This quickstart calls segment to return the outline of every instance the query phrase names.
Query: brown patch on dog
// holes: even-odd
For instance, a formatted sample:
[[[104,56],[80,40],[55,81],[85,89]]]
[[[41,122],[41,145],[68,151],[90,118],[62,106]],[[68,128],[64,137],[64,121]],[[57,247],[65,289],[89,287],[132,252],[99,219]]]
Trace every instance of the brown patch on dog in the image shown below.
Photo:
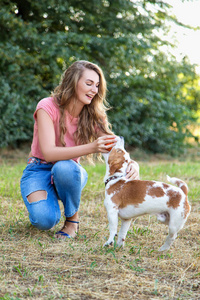
[[[175,184],[181,189],[182,189],[182,190],[186,196],[188,194],[188,190],[187,186],[184,181],[180,180],[176,180]]]
[[[147,189],[152,185],[152,181],[143,181],[137,180],[125,182],[124,180],[119,180],[118,182],[109,187],[107,191],[108,195],[113,194],[112,200],[119,208],[123,208],[131,204],[137,206],[141,203],[145,201],[145,197],[147,193]]]
[[[175,192],[175,191],[171,189],[169,190],[168,190],[166,194],[167,194],[168,197],[169,195],[169,201],[167,203],[168,207],[171,207],[175,209],[180,205],[180,203],[182,196],[180,192]]]
[[[149,195],[153,198],[159,197],[163,197],[165,194],[164,190],[160,187],[151,187],[148,192],[148,196]]]
[[[162,183],[163,188],[165,189],[169,188],[169,185],[165,183]]]
[[[125,152],[122,150],[118,148],[112,150],[109,156],[108,161],[110,173],[109,174],[110,176],[114,174],[116,172],[121,172],[120,169],[122,168],[124,161],[125,163],[125,157],[124,159]]]
[[[185,185],[183,185],[179,188],[181,188],[185,195],[187,195],[188,191],[187,186]]]
[[[190,206],[188,202],[188,198],[186,197],[184,204],[184,218],[186,218],[190,211]]]

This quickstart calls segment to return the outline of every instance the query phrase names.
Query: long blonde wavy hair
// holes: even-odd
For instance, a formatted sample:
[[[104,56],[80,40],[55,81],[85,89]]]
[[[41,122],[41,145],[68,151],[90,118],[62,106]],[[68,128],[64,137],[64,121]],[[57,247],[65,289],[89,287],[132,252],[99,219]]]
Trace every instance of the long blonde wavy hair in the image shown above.
[[[108,121],[106,111],[109,109],[108,104],[105,98],[107,89],[106,82],[104,75],[100,67],[93,63],[84,60],[80,60],[73,63],[62,75],[60,84],[56,87],[52,94],[52,96],[59,107],[60,113],[60,120],[59,124],[60,128],[60,140],[62,145],[66,147],[64,137],[67,131],[65,120],[65,112],[68,108],[71,101],[74,101],[74,107],[76,104],[76,91],[78,82],[82,76],[85,69],[89,69],[95,71],[99,76],[99,84],[98,93],[94,97],[89,105],[85,105],[80,113],[78,123],[77,130],[74,134],[74,137],[76,145],[86,144],[95,140],[98,136],[98,130],[106,134],[114,134],[111,130],[111,125]],[[92,155],[87,157],[91,161]]]

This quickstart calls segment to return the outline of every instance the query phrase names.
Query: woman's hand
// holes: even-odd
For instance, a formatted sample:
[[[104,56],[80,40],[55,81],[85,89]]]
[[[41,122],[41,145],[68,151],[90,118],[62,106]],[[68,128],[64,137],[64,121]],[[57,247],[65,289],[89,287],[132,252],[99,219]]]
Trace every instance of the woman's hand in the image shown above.
[[[114,147],[116,144],[117,140],[115,135],[104,135],[99,137],[93,142],[95,151],[93,152],[97,153],[101,152],[102,153],[107,153],[111,150],[110,148]]]
[[[126,179],[131,180],[139,180],[139,166],[137,162],[133,161],[131,161],[128,165],[127,170]]]

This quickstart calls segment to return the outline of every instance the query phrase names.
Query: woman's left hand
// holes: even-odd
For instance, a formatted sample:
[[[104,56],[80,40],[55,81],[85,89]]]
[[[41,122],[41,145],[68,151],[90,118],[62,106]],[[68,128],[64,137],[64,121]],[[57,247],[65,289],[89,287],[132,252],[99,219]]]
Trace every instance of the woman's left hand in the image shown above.
[[[126,179],[131,180],[139,180],[139,166],[137,162],[133,161],[131,161],[128,166],[127,169]]]

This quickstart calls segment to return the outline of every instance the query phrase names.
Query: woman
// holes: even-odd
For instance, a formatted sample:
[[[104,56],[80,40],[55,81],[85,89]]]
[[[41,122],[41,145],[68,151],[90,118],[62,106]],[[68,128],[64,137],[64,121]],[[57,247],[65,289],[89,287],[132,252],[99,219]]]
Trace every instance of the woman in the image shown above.
[[[35,121],[33,139],[27,166],[24,171],[21,180],[21,193],[29,213],[29,217],[32,224],[39,229],[44,230],[48,230],[54,226],[59,222],[61,215],[58,199],[64,204],[65,222],[61,230],[56,233],[56,238],[66,238],[75,237],[78,230],[79,219],[78,212],[82,190],[87,182],[87,174],[79,162],[81,156],[88,156],[88,158],[94,153],[107,153],[108,149],[116,144],[115,136],[110,129],[110,125],[107,118],[105,105],[106,83],[102,70],[95,64],[85,61],[78,61],[74,63],[64,72],[61,83],[56,87],[50,98],[43,99],[38,103],[34,116]],[[131,179],[138,178],[138,171],[133,163],[127,171],[127,178]]]

